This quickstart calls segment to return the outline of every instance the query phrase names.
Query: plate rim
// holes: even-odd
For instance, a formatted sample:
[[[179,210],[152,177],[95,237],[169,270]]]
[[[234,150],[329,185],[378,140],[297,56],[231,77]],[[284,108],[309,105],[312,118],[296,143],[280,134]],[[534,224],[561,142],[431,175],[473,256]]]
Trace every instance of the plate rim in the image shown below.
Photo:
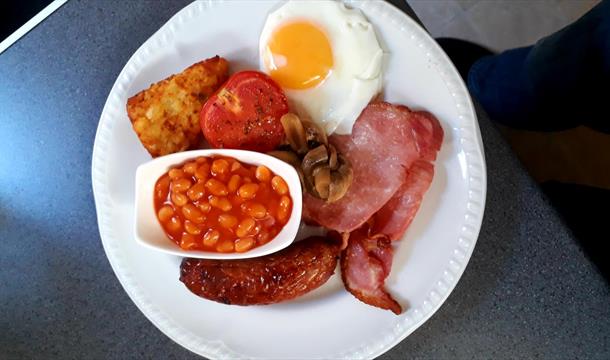
[[[441,78],[453,96],[461,124],[456,130],[465,155],[468,174],[468,196],[460,233],[451,257],[442,274],[419,308],[410,307],[414,315],[404,312],[391,331],[364,344],[333,355],[332,358],[374,358],[391,349],[427,321],[444,303],[459,281],[474,250],[480,230],[486,202],[487,178],[483,146],[476,111],[465,85],[455,67],[441,48],[418,23],[391,3],[384,1],[369,1],[345,0],[346,5],[357,5],[365,14],[376,13],[393,23],[400,32],[404,32],[424,50],[428,60],[437,59],[442,60],[436,64]],[[99,231],[102,244],[110,265],[126,293],[142,313],[163,333],[175,342],[196,354],[210,358],[252,358],[247,355],[235,352],[220,340],[204,340],[167,318],[141,291],[123,262],[110,220],[112,204],[104,179],[107,166],[105,156],[108,150],[108,140],[117,117],[113,115],[123,107],[117,106],[127,94],[127,88],[145,62],[142,58],[151,53],[155,49],[170,44],[174,34],[188,19],[226,2],[209,0],[194,2],[184,7],[173,16],[136,50],[119,74],[108,96],[101,114],[94,141],[91,168],[93,193]]]

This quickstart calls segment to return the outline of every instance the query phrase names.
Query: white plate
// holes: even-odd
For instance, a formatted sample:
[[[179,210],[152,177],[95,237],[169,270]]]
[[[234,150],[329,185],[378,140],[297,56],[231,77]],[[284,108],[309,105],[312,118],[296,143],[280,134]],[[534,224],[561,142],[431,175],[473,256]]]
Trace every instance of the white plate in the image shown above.
[[[137,306],[159,329],[176,342],[196,353],[211,358],[324,358],[372,358],[385,352],[415,330],[439,308],[456,284],[466,266],[476,242],[483,214],[486,191],[486,174],[481,139],[474,110],[466,89],[457,72],[444,53],[422,28],[400,11],[383,1],[355,2],[351,5],[361,9],[374,26],[382,44],[390,53],[385,75],[384,95],[386,100],[429,110],[438,117],[445,131],[445,138],[435,168],[434,180],[414,221],[396,251],[392,273],[387,282],[389,290],[407,310],[400,316],[361,303],[343,289],[339,276],[335,275],[321,288],[297,300],[276,305],[247,307],[229,306],[204,300],[191,294],[178,279],[180,259],[142,247],[133,239],[134,203],[134,176],[136,167],[150,158],[133,132],[125,107],[128,97],[156,82],[202,59],[218,54],[231,60],[233,70],[257,67],[258,37],[267,13],[276,6],[275,2],[210,1],[193,3],[182,10],[140,47],[128,62],[113,86],[101,116],[92,157],[92,180],[101,238],[108,258],[123,287]]]

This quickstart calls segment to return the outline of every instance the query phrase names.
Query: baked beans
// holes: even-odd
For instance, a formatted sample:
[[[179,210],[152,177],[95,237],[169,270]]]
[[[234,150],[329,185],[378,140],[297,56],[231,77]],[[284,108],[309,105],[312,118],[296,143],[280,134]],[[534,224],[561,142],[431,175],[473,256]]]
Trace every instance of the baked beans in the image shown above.
[[[266,167],[247,164],[228,157],[200,157],[174,167],[158,179],[155,185],[154,198],[155,210],[158,219],[168,237],[185,250],[199,250],[230,253],[235,252],[245,252],[270,241],[278,234],[289,219],[292,209],[292,204],[287,185],[283,178],[275,174]]]

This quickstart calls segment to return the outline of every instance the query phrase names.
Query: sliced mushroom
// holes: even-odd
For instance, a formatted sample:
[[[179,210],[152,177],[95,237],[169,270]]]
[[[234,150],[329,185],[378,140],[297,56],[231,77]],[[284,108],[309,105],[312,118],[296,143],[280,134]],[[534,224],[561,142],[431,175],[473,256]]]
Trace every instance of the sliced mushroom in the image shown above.
[[[309,146],[312,147],[318,146],[319,144],[328,145],[328,140],[325,131],[315,123],[311,121],[303,120],[302,119],[302,123],[304,127],[306,140]]]
[[[317,165],[327,163],[328,161],[328,153],[326,148],[323,144],[313,149],[308,152],[303,159],[302,164],[303,172],[306,178],[311,177],[314,169]]]
[[[303,183],[303,187],[307,193],[317,198],[321,198],[316,189],[314,184],[314,180],[313,177],[304,177]]]
[[[329,165],[331,170],[336,170],[338,165],[337,156],[337,152],[335,147],[331,144],[328,145],[329,161]]]
[[[338,159],[339,166],[336,171],[332,171],[331,175],[331,179],[329,187],[329,194],[327,200],[329,202],[334,202],[342,198],[346,194],[350,187],[352,183],[353,179],[353,171],[351,165],[343,156],[339,156]]]
[[[287,143],[293,151],[287,150],[272,151],[268,154],[288,163],[297,169],[303,188],[312,195],[328,202],[333,202],[342,198],[347,192],[353,181],[353,170],[348,161],[338,153],[335,147],[329,143],[325,132],[316,124],[310,121],[304,121],[294,114],[289,113],[280,118],[286,135]],[[299,157],[303,157],[302,162]]]
[[[325,166],[320,166],[316,169],[314,177],[314,182],[315,188],[320,198],[327,199],[329,195],[329,189],[331,182],[331,173],[330,169],[327,165]]]
[[[306,153],[308,150],[306,132],[301,121],[298,116],[292,113],[288,113],[283,115],[280,120],[282,124],[286,137],[288,143],[294,151],[301,155]]]
[[[321,163],[313,168],[312,174],[312,178],[315,178],[319,172],[323,171],[326,168],[330,169],[329,165],[326,163]]]

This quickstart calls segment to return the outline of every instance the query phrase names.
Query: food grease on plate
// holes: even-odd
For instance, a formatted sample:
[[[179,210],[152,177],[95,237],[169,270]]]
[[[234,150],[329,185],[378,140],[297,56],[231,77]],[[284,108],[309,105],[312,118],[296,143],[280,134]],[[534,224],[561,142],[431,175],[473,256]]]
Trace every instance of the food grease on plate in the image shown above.
[[[298,173],[302,187],[302,221],[324,228],[329,235],[304,239],[279,252],[252,259],[228,260],[183,259],[180,279],[190,291],[205,298],[227,304],[247,305],[276,303],[300,296],[320,286],[332,275],[338,256],[341,264],[341,277],[347,291],[364,303],[400,314],[404,309],[385,288],[385,280],[390,274],[394,252],[393,241],[400,239],[408,229],[434,176],[434,163],[444,137],[439,121],[430,112],[414,110],[402,104],[393,104],[376,99],[382,88],[382,51],[372,25],[361,12],[334,1],[296,2],[291,1],[269,14],[259,39],[260,71],[251,70],[234,73],[224,84],[220,81],[210,82],[199,106],[192,105],[184,115],[192,126],[193,114],[199,114],[200,133],[213,148],[231,148],[267,153],[293,166]],[[171,178],[171,171],[163,179],[156,213],[171,237],[181,246],[219,251],[255,251],[258,243],[253,234],[267,228],[256,229],[263,219],[270,217],[281,223],[280,207],[272,201],[260,208],[247,207],[253,200],[242,198],[228,173],[215,179],[212,168],[215,161],[226,162],[220,168],[233,168],[231,159],[217,159],[207,168],[196,160],[178,169],[184,177]],[[193,145],[179,140],[185,136],[181,127],[174,127],[177,141],[172,136],[170,119],[160,117],[133,125],[138,134],[154,134],[154,147],[169,151],[181,151]],[[268,179],[256,184],[261,195],[264,182],[269,193],[277,192],[270,174]],[[181,97],[165,90],[162,104],[169,106]],[[243,186],[255,187],[253,177],[239,174]],[[141,113],[154,112],[154,103],[142,105]],[[147,150],[152,144],[148,137],[139,136]],[[187,71],[175,77],[182,79],[191,75]],[[159,133],[158,126],[171,130]]]

